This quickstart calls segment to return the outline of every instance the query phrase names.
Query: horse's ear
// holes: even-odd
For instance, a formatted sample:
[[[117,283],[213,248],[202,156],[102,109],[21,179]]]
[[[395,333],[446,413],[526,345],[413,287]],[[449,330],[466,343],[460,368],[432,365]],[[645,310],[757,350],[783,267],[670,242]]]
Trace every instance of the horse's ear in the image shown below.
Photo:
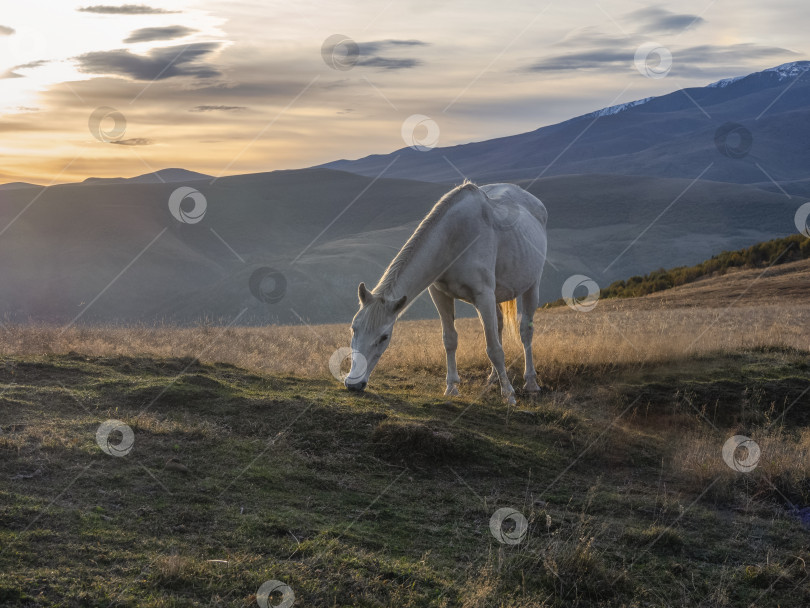
[[[361,282],[358,287],[358,296],[361,306],[365,306],[369,302],[370,302],[373,296],[367,289],[364,283],[365,282]]]
[[[395,302],[392,309],[394,313],[399,313],[404,308],[407,301],[407,297],[406,295],[401,298]]]

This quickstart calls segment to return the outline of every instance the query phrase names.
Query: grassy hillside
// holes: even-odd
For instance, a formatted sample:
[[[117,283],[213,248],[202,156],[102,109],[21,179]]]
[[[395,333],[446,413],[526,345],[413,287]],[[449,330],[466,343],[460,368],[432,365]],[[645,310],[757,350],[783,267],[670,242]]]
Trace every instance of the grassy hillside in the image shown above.
[[[295,606],[511,607],[792,606],[809,605],[810,445],[810,308],[801,297],[754,306],[748,294],[729,309],[636,307],[650,298],[607,301],[585,314],[567,308],[540,310],[535,317],[537,370],[544,390],[536,399],[520,393],[517,409],[504,406],[497,392],[483,385],[488,371],[477,321],[460,320],[461,397],[444,399],[443,354],[438,321],[402,322],[365,395],[350,394],[329,374],[327,363],[334,349],[349,342],[346,325],[254,328],[57,328],[22,326],[0,327],[0,602],[4,606],[255,606],[263,582],[280,580],[295,593]],[[731,468],[721,456],[724,443],[735,434],[751,437],[762,451],[756,467],[746,474]],[[96,436],[101,424],[113,418],[132,429],[132,451],[118,458],[102,452]],[[510,509],[526,519],[525,535],[509,520],[493,533],[489,522],[498,509]],[[518,345],[508,343],[507,356],[516,385],[522,369]]]
[[[478,368],[469,395],[450,401],[436,397],[442,383],[438,373],[382,374],[375,392],[360,397],[339,389],[335,381],[250,373],[227,364],[203,365],[190,360],[71,355],[5,358],[3,370],[0,515],[0,600],[4,606],[250,606],[264,580],[280,580],[292,588],[299,606],[660,606],[805,606],[810,599],[805,563],[810,557],[799,509],[810,502],[808,403],[792,404],[810,382],[806,351],[758,349],[639,367],[589,368],[511,411],[480,384],[487,370]],[[719,456],[725,439],[739,432],[753,437],[764,450],[760,466],[748,475],[731,470]],[[134,432],[134,449],[123,458],[103,454],[95,439],[100,422],[112,418],[126,422]],[[514,545],[497,542],[488,525],[494,511],[504,507],[518,510],[528,521],[527,535]]]
[[[797,234],[786,238],[772,240],[734,251],[725,251],[699,264],[692,266],[680,266],[666,270],[662,269],[640,276],[634,276],[626,280],[616,281],[600,291],[600,298],[629,297],[637,297],[687,284],[708,276],[724,274],[732,269],[747,268],[764,268],[810,258],[810,238]]]

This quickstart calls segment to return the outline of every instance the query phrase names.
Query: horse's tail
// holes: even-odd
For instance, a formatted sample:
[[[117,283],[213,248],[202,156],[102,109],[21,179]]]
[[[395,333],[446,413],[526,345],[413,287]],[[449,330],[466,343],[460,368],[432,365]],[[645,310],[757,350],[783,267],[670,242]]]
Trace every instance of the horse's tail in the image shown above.
[[[502,315],[504,328],[506,331],[507,336],[519,341],[519,328],[517,314],[517,309],[516,298],[499,304]]]

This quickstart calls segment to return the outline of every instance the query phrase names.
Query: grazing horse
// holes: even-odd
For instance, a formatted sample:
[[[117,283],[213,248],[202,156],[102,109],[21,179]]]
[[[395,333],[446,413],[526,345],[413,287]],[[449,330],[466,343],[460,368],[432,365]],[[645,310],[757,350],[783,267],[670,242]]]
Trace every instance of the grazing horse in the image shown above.
[[[499,380],[502,395],[510,405],[515,403],[514,390],[507,376],[501,339],[505,316],[513,328],[517,325],[517,297],[521,300],[521,315],[519,331],[525,354],[525,391],[539,392],[532,356],[533,316],[539,302],[539,285],[547,250],[546,224],[548,212],[540,200],[518,186],[511,184],[476,185],[467,181],[442,197],[427,215],[389,265],[375,288],[370,291],[360,282],[358,290],[360,308],[352,322],[352,366],[344,384],[349,390],[361,391],[367,386],[369,376],[390,342],[393,327],[398,316],[427,288],[441,318],[447,366],[446,395],[457,395],[459,379],[456,366],[457,333],[455,327],[455,299],[468,302],[476,308],[484,329],[487,354],[493,368],[488,382]]]

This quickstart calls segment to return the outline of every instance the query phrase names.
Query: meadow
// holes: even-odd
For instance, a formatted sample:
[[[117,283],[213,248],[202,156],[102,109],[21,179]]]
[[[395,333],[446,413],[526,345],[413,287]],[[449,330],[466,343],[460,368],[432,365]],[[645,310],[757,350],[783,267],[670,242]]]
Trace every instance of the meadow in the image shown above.
[[[747,274],[724,276],[725,288],[700,282],[646,298],[600,301],[590,313],[551,307],[535,313],[535,349],[541,395],[518,394],[518,407],[508,408],[485,382],[489,370],[478,320],[459,319],[461,396],[444,398],[444,357],[438,321],[402,321],[365,394],[345,392],[327,365],[335,349],[348,345],[348,324],[287,327],[102,327],[4,326],[0,331],[0,604],[11,606],[291,606],[349,606],[565,607],[570,606],[802,606],[810,604],[808,525],[810,521],[810,306],[792,290],[779,299],[784,272],[753,283]],[[133,431],[132,450],[119,458],[104,452],[96,438],[100,423],[119,419]],[[507,340],[507,356],[516,387],[522,385],[522,360],[517,342]],[[755,441],[724,460],[723,445],[735,434]],[[289,595],[258,593],[266,581],[282,582]],[[502,508],[515,516],[491,524]],[[755,463],[746,473],[736,465]]]

